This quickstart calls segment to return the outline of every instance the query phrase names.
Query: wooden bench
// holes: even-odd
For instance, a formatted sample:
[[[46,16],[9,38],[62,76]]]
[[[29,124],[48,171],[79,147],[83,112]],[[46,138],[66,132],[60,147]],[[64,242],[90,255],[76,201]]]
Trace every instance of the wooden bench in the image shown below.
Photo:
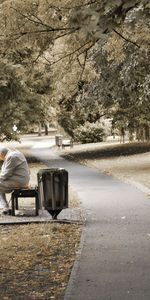
[[[66,139],[62,141],[62,149],[66,149],[64,148],[69,146],[71,149],[73,146],[73,141],[69,139]]]
[[[15,216],[15,208],[17,211],[19,207],[18,204],[18,199],[21,198],[35,198],[35,215],[37,216],[39,213],[39,198],[37,185],[36,187],[26,188],[17,188],[12,191],[11,196],[11,215],[14,216]]]

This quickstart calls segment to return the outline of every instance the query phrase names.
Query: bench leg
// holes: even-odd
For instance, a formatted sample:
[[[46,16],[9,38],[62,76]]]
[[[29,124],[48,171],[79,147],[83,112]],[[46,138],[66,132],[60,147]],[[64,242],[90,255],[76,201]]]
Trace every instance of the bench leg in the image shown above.
[[[13,195],[12,195],[11,199],[12,209],[11,215],[14,216],[15,216],[15,209],[18,210],[18,198]]]
[[[15,199],[13,195],[12,194],[11,200],[12,208],[11,215],[14,216],[15,216]]]
[[[15,201],[15,207],[17,211],[19,209],[18,202],[18,198],[16,196]]]
[[[35,198],[35,204],[36,212],[36,216],[40,215],[39,214],[39,200],[38,193],[37,191]]]

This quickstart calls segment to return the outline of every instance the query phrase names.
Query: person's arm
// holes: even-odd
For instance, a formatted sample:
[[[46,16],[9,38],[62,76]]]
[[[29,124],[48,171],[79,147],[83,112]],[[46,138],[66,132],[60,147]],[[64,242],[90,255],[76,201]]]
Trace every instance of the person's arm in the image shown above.
[[[17,165],[21,163],[20,159],[19,161],[18,158],[14,156],[11,156],[7,158],[6,161],[4,161],[1,172],[0,177],[1,180],[6,180],[12,176],[14,172],[14,170],[17,166]]]

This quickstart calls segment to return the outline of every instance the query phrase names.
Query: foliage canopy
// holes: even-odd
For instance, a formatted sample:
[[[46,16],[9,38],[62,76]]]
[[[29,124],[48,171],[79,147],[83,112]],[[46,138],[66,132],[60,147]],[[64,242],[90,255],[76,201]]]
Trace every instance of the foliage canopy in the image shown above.
[[[11,1],[2,0],[0,4],[1,29],[0,30],[1,60],[7,59],[8,65],[18,66],[24,82],[23,86],[17,83],[17,75],[13,76],[14,86],[16,85],[17,96],[15,101],[11,101],[14,89],[10,90],[7,83],[5,87],[1,86],[0,101],[3,107],[2,112],[6,105],[3,100],[6,96],[7,103],[19,103],[19,110],[15,109],[15,116],[13,113],[9,128],[15,120],[21,124],[33,123],[32,118],[25,122],[24,114],[27,106],[29,110],[35,105],[36,109],[37,119],[41,121],[49,119],[49,107],[54,103],[60,107],[59,120],[71,136],[78,125],[82,125],[86,122],[95,122],[104,116],[112,119],[113,127],[128,129],[131,135],[137,128],[140,139],[143,135],[149,139],[150,109],[150,71],[149,67],[150,48],[149,41],[150,27],[149,23],[150,11],[150,5],[149,0],[79,0],[72,1],[68,0],[47,0],[23,1],[19,0]],[[2,113],[1,119],[6,115]],[[1,128],[1,134],[3,134],[3,128]],[[10,135],[5,132],[6,137]]]

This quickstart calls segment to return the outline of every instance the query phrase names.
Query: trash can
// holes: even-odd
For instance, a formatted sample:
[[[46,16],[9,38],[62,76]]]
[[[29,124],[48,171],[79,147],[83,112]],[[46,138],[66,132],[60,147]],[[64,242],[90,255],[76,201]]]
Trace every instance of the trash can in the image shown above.
[[[62,146],[63,136],[64,135],[56,135],[55,138],[55,143],[58,147]]]
[[[60,213],[62,209],[64,209],[68,207],[68,173],[65,169],[61,168],[52,168],[50,169],[40,169],[37,175],[38,179],[38,183],[39,199],[42,206],[43,207],[51,214],[53,219],[56,219],[58,214]]]

